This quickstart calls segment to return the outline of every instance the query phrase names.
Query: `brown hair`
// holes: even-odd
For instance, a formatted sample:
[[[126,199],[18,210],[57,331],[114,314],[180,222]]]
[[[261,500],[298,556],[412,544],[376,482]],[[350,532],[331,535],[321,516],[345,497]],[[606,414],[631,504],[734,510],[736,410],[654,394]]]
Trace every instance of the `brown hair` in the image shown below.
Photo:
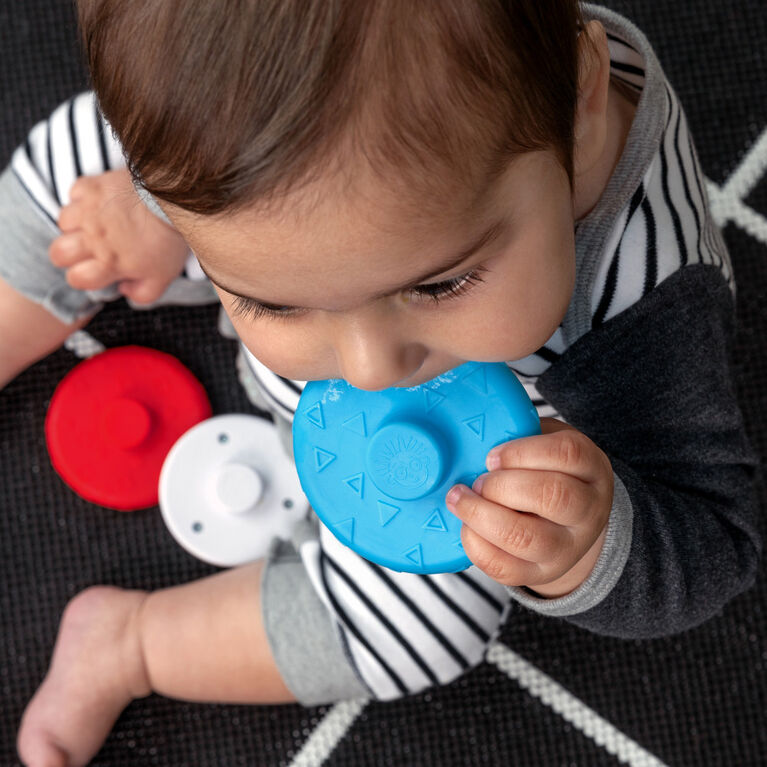
[[[236,210],[253,201],[275,199],[324,173],[348,169],[362,157],[382,179],[444,199],[445,179],[485,187],[517,153],[551,147],[573,181],[573,130],[577,93],[577,33],[583,24],[577,0],[229,0],[225,3],[208,0],[78,0],[82,39],[100,107],[121,142],[134,177],[155,197],[195,213],[208,214]]]

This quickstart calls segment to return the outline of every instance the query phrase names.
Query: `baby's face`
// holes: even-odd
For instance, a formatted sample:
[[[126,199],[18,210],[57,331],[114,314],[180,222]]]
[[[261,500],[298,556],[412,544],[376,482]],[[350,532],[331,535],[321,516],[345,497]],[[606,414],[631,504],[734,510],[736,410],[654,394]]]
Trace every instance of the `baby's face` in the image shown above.
[[[297,380],[343,378],[358,388],[369,390],[420,384],[466,361],[513,361],[534,352],[548,340],[563,318],[573,290],[575,269],[573,201],[565,172],[550,152],[534,152],[519,156],[472,214],[456,213],[454,199],[448,199],[440,216],[415,216],[376,183],[355,178],[355,192],[347,194],[319,183],[288,198],[276,213],[252,208],[227,216],[199,216],[165,205],[167,213],[192,248],[214,284],[241,339],[255,357],[278,375]]]

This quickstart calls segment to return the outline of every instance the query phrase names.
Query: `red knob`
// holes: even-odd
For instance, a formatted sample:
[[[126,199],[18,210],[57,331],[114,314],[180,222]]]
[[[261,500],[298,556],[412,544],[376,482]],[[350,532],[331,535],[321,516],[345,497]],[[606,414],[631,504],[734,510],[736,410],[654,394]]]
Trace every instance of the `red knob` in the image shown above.
[[[46,418],[46,437],[52,464],[64,482],[83,498],[98,505],[120,510],[133,510],[157,505],[159,477],[163,462],[171,447],[189,428],[213,415],[211,407],[203,387],[190,371],[175,358],[157,350],[136,346],[126,346],[108,350],[80,363],[63,378],[53,394]]]
[[[138,447],[147,439],[152,427],[152,421],[150,412],[142,403],[129,398],[120,397],[106,404],[102,418],[101,430],[104,440],[113,442],[117,446],[125,450]]]

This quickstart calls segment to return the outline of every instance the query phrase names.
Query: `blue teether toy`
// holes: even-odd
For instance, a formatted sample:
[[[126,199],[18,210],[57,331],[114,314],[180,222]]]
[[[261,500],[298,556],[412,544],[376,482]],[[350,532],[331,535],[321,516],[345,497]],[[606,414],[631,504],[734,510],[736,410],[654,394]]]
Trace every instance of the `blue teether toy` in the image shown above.
[[[456,572],[472,566],[460,543],[461,521],[445,507],[445,494],[458,481],[470,486],[478,475],[486,471],[485,460],[489,449],[510,439],[541,433],[538,415],[520,382],[506,364],[468,362],[414,388],[390,388],[376,392],[356,389],[340,378],[306,383],[293,421],[293,445],[295,461],[302,488],[318,516],[339,540],[365,558],[393,570],[420,573]]]

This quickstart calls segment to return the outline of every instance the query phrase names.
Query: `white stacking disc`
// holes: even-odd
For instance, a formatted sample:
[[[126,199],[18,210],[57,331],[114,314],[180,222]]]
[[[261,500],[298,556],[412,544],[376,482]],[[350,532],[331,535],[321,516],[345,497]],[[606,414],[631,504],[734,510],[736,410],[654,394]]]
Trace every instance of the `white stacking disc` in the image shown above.
[[[167,527],[179,544],[197,558],[218,566],[228,567],[243,564],[265,556],[273,537],[289,538],[294,522],[306,514],[309,504],[302,491],[294,464],[287,456],[275,426],[264,418],[241,414],[231,414],[214,417],[198,424],[184,434],[169,451],[162,468],[159,483],[159,505]]]

